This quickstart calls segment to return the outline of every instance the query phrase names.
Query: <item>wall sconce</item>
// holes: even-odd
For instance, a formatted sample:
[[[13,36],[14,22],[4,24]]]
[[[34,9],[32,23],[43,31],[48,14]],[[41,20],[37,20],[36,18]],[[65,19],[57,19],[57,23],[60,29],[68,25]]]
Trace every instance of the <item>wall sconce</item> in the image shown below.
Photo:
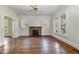
[[[28,24],[24,24],[23,27],[24,28],[28,26]]]

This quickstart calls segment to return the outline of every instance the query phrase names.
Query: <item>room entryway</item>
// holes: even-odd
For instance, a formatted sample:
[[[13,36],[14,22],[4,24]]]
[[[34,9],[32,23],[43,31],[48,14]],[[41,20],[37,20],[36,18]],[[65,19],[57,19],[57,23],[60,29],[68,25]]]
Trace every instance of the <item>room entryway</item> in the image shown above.
[[[7,37],[12,37],[14,33],[14,20],[12,18],[5,16],[4,17],[4,36]]]

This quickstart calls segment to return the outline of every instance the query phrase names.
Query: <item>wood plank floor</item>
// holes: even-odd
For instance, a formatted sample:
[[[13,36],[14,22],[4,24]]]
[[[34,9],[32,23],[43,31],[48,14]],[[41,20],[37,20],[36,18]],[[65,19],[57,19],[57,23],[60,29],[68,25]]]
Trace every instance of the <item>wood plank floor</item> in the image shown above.
[[[76,51],[70,46],[60,41],[53,37],[48,36],[46,37],[27,37],[21,36],[23,37],[19,37],[15,39],[13,39],[9,37],[5,37],[5,43],[4,41],[5,45],[6,46],[0,47],[0,53],[3,54],[78,54],[78,52]]]

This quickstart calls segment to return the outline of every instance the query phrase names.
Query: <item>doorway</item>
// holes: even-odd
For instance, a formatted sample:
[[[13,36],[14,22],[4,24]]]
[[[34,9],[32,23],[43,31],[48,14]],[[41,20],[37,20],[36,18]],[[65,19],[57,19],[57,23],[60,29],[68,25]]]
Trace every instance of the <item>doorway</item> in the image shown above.
[[[12,37],[14,33],[14,20],[12,18],[5,16],[4,17],[4,37]]]

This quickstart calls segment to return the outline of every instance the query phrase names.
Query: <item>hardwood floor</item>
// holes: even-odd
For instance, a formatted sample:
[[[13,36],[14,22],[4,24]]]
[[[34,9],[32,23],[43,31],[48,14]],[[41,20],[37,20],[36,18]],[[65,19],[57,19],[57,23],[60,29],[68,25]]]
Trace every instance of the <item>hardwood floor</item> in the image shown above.
[[[70,46],[60,41],[53,37],[48,36],[46,37],[27,37],[21,36],[23,37],[19,37],[15,39],[13,39],[9,37],[5,37],[4,41],[5,40],[4,44],[5,43],[4,47],[0,47],[0,53],[3,54],[78,54],[79,52],[78,52],[75,50]]]

